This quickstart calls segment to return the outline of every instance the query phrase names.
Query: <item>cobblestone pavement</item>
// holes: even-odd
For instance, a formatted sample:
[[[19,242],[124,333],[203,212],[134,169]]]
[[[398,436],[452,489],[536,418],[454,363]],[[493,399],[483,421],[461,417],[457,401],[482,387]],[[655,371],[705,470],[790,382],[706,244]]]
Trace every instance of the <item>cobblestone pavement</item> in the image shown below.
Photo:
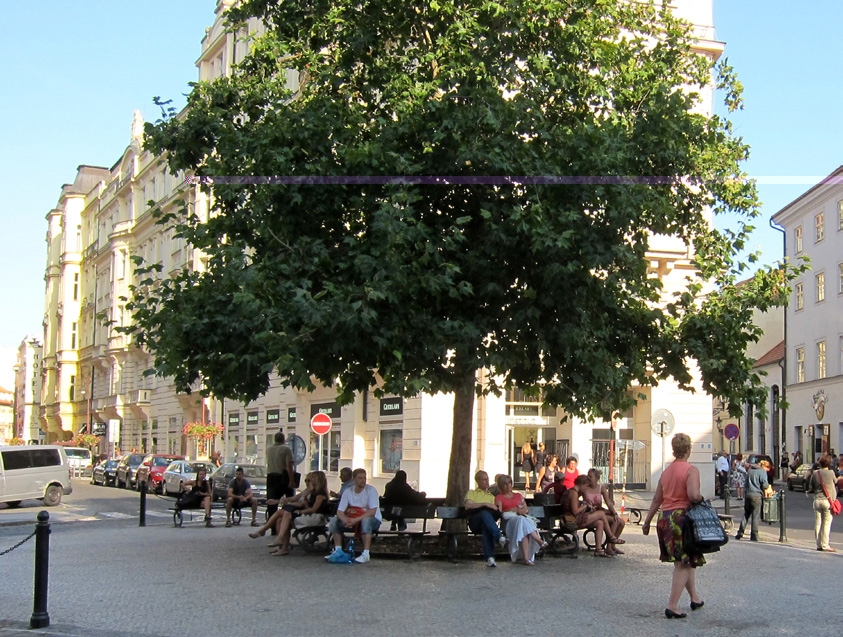
[[[814,635],[828,626],[829,592],[817,583],[837,581],[842,556],[768,542],[731,542],[698,572],[698,585],[707,605],[684,620],[664,620],[672,566],[659,563],[655,537],[644,537],[634,524],[627,533],[626,556],[599,560],[582,550],[578,559],[544,558],[534,569],[500,560],[498,569],[487,568],[478,558],[454,564],[434,558],[413,563],[399,558],[374,558],[368,565],[329,565],[321,558],[294,550],[289,557],[269,557],[266,541],[247,538],[248,527],[206,529],[197,523],[178,530],[161,519],[144,529],[127,520],[53,524],[51,539],[49,604],[50,628],[27,630],[33,603],[34,541],[0,558],[0,637],[45,635],[69,637],[127,635],[142,637],[207,637],[258,634],[291,635],[530,635],[563,634],[575,627],[578,635],[595,635],[620,629],[625,636],[698,635]],[[0,552],[32,532],[30,526],[0,528]]]

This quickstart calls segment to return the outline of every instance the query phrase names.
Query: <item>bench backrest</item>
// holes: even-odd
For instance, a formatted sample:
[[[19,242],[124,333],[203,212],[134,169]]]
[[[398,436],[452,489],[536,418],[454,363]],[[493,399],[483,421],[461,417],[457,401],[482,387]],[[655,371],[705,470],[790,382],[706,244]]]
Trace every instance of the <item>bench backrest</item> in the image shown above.
[[[439,506],[436,509],[436,517],[443,520],[456,519],[460,519],[466,517],[466,511],[465,507]]]
[[[423,531],[426,531],[426,526],[427,520],[435,517],[436,513],[436,506],[432,503],[421,505],[391,505],[391,515],[407,519],[423,519]]]

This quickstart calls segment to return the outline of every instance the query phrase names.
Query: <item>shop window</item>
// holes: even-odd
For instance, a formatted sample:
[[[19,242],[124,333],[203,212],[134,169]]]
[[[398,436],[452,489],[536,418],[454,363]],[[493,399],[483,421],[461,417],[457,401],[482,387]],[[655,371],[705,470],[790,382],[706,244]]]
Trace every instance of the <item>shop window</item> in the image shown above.
[[[383,475],[389,475],[401,468],[401,464],[403,445],[403,433],[402,429],[384,429],[379,432],[379,441],[378,474]]]
[[[333,429],[322,437],[311,431],[309,444],[310,456],[309,466],[311,471],[320,470],[320,437],[322,438],[321,443],[321,470],[330,473],[336,473],[339,471],[340,443],[341,437],[338,429]]]

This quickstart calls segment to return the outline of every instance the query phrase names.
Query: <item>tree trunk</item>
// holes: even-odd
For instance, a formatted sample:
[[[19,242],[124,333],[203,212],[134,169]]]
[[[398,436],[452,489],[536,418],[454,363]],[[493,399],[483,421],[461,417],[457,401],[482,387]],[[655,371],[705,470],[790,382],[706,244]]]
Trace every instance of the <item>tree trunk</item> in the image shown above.
[[[473,420],[475,399],[475,380],[476,370],[473,364],[473,354],[469,353],[461,357],[458,352],[455,364],[458,369],[458,380],[455,392],[451,450],[446,497],[446,501],[449,506],[462,506],[470,484],[470,467],[472,443]]]

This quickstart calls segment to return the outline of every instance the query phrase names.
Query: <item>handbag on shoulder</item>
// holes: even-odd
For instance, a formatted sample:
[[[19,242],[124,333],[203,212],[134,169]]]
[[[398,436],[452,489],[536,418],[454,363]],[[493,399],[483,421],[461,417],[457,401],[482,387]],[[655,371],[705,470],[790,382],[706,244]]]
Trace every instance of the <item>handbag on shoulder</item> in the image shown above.
[[[683,543],[686,553],[709,553],[719,551],[721,546],[725,545],[728,541],[728,537],[716,512],[709,501],[707,500],[692,505],[684,512]]]
[[[832,515],[835,516],[839,515],[843,506],[840,501],[836,499],[832,499],[827,490],[821,476],[818,475],[817,477],[820,484],[829,502]]]

